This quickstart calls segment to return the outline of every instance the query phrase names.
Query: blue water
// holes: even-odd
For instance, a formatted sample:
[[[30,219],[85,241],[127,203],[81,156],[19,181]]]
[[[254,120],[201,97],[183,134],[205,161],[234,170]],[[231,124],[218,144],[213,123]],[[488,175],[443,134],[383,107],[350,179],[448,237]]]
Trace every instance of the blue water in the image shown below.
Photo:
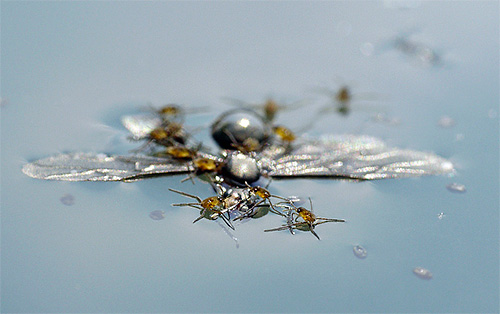
[[[363,2],[116,2],[1,2],[1,312],[465,312],[499,312],[499,2],[406,2],[383,1]],[[236,227],[239,249],[217,224],[204,220],[193,225],[195,210],[169,206],[184,199],[167,191],[169,186],[205,197],[210,195],[210,188],[202,183],[179,183],[181,177],[158,178],[134,183],[78,183],[39,181],[23,175],[20,169],[25,162],[66,151],[123,152],[130,148],[118,118],[149,102],[158,105],[171,102],[210,107],[210,112],[189,118],[188,123],[207,124],[219,113],[231,107],[221,104],[222,96],[257,102],[269,96],[288,102],[313,97],[311,105],[281,114],[279,122],[300,129],[324,102],[310,90],[320,86],[338,87],[338,80],[352,84],[353,93],[376,93],[373,106],[401,122],[397,126],[370,120],[374,111],[354,110],[347,118],[336,115],[325,116],[306,131],[313,136],[325,133],[364,133],[382,138],[394,146],[435,152],[455,162],[458,171],[454,177],[436,177],[368,182],[305,179],[273,182],[270,188],[274,194],[311,196],[318,216],[347,219],[347,223],[318,225],[319,242],[310,233],[261,232],[282,223],[281,218],[271,215]],[[427,65],[389,45],[391,39],[406,32],[411,40],[436,50],[443,61],[438,66]],[[427,268],[434,277],[425,281],[412,273],[415,267]],[[445,186],[454,182],[466,185],[466,193],[451,193]],[[368,252],[365,260],[355,257],[352,247],[361,244]],[[437,125],[442,116],[452,117],[456,124],[446,129]],[[155,209],[165,211],[165,219],[155,220],[149,216]],[[69,194],[73,196],[73,204],[59,200]],[[197,136],[208,139],[205,131]]]

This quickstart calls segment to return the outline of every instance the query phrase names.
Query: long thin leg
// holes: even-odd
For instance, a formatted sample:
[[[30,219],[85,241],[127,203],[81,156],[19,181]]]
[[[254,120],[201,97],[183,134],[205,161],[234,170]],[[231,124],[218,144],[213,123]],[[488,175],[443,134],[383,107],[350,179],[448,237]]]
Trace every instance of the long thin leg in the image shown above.
[[[330,222],[345,222],[345,220],[344,219],[340,219],[324,218],[318,217],[315,219],[321,221],[321,223]]]
[[[280,212],[276,210],[272,203],[270,199],[268,198],[267,200],[269,204],[271,209],[269,210],[275,214],[279,215],[284,217],[284,215]]]
[[[320,239],[320,238],[314,230],[313,227],[314,229],[314,225],[309,225],[310,231],[319,241]]]
[[[176,204],[172,204],[172,206],[183,207],[190,206],[188,207],[193,207],[199,209],[203,209],[200,205],[199,203],[174,203]]]
[[[193,224],[202,219],[203,217],[204,219],[205,212],[203,211],[198,218],[196,218],[193,222]]]
[[[244,218],[248,217],[248,216],[252,211],[252,210],[266,200],[264,199],[262,199],[256,203],[250,208],[242,214],[234,219],[237,220],[242,220]]]
[[[232,224],[229,219],[222,214],[221,214],[219,215],[226,224],[227,225],[232,229],[235,230],[234,226]]]
[[[200,204],[202,201],[202,199],[200,197],[180,191],[169,188],[170,191],[183,195],[187,197],[188,197],[196,199]]]

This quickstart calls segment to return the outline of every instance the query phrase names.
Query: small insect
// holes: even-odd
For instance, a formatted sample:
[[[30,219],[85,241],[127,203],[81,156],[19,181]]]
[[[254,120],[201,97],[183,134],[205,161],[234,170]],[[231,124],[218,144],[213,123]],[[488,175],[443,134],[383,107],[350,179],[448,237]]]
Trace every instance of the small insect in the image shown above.
[[[273,123],[276,119],[278,112],[292,110],[294,110],[304,105],[306,101],[297,101],[286,105],[279,103],[272,98],[268,98],[262,103],[254,104],[239,100],[231,98],[225,98],[223,99],[233,105],[248,109],[257,111],[262,113],[267,123]]]
[[[314,229],[317,225],[330,222],[345,222],[345,219],[337,219],[317,217],[313,212],[312,202],[310,198],[309,199],[311,210],[308,210],[303,207],[296,207],[291,201],[290,204],[292,206],[287,206],[287,210],[295,211],[291,215],[286,224],[280,227],[271,229],[263,230],[266,232],[278,231],[283,230],[289,230],[293,233],[292,229],[296,229],[306,231],[310,231],[319,241],[320,238]],[[298,221],[300,217],[303,221]],[[293,219],[294,213],[295,215],[295,219]]]
[[[188,136],[183,127],[182,124],[175,122],[167,122],[169,123],[164,123],[160,126],[153,129],[143,138],[138,138],[132,137],[131,140],[141,140],[145,139],[147,141],[138,148],[132,151],[136,152],[142,151],[154,143],[155,144],[166,147],[169,147],[177,145],[185,145],[187,141]]]
[[[292,143],[296,139],[296,135],[291,130],[284,126],[278,125],[273,127],[273,131],[274,133],[283,143],[288,144]]]
[[[367,106],[361,103],[363,102],[372,101],[380,99],[380,95],[365,92],[363,93],[359,93],[353,94],[351,86],[342,83],[338,89],[332,89],[324,87],[322,88],[315,88],[315,91],[328,97],[329,99],[328,103],[320,109],[318,115],[322,115],[329,112],[334,111],[343,116],[349,115],[353,109],[360,110],[374,110],[374,106]]]
[[[256,197],[260,198],[260,200],[255,202],[251,207],[236,219],[241,219],[249,217],[252,217],[254,213],[254,209],[262,204],[266,205],[266,203],[270,206],[270,211],[275,214],[282,216],[285,216],[276,209],[271,200],[272,197],[280,199],[288,202],[289,200],[283,197],[271,194],[267,189],[267,188],[271,181],[269,181],[266,187],[256,186],[250,186],[246,181],[245,183],[247,187],[246,188],[250,196],[255,198]]]
[[[191,207],[195,208],[200,210],[200,216],[192,222],[195,223],[203,218],[211,220],[215,220],[220,217],[226,224],[229,227],[234,230],[234,226],[232,224],[230,220],[229,210],[222,205],[224,205],[223,200],[220,196],[213,196],[202,200],[200,197],[180,191],[168,188],[171,191],[180,194],[187,197],[195,199],[198,202],[188,203],[182,203],[172,204],[172,206]],[[226,218],[225,213],[227,216]]]
[[[182,114],[184,111],[180,106],[173,104],[168,104],[164,106],[163,106],[156,111],[157,113],[163,117],[167,118],[176,117]]]
[[[191,107],[187,108],[173,103],[164,105],[160,108],[156,108],[150,103],[147,108],[154,113],[159,117],[165,122],[177,121],[180,120],[182,121],[186,114],[194,113],[198,113],[204,111],[206,111],[207,107]]]
[[[181,180],[181,182],[186,182],[184,181],[190,180],[194,183],[194,177],[198,177],[204,175],[206,176],[201,179],[207,180],[211,183],[217,180],[209,174],[220,174],[223,164],[223,163],[216,160],[204,157],[191,156],[192,162],[192,170],[185,179]]]

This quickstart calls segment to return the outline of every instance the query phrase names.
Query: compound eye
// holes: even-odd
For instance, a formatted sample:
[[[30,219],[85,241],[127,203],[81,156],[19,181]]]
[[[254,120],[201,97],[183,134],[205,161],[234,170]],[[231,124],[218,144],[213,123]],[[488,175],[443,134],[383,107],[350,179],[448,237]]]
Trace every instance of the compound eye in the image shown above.
[[[253,111],[244,109],[235,109],[227,112],[221,115],[212,125],[212,136],[219,146],[224,149],[229,149],[233,150],[237,147],[245,146],[249,141],[257,143],[259,147],[266,143],[270,136],[271,132],[271,128],[260,115]]]

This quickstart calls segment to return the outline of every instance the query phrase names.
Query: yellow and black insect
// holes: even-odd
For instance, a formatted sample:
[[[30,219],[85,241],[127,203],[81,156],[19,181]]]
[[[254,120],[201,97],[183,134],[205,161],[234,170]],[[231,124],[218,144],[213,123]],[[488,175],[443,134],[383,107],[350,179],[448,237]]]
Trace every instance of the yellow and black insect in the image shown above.
[[[281,227],[271,229],[263,230],[267,232],[286,230],[290,230],[293,235],[293,229],[305,231],[310,231],[319,241],[320,238],[314,229],[317,225],[330,222],[345,222],[345,219],[337,219],[329,218],[317,217],[313,212],[312,202],[310,198],[309,199],[311,210],[309,210],[303,207],[296,207],[291,200],[289,203],[292,206],[286,206],[289,213],[287,224],[281,226]]]
[[[224,208],[224,203],[222,197],[218,196],[213,196],[202,200],[200,197],[180,191],[172,189],[168,189],[171,191],[182,195],[196,200],[198,202],[186,203],[182,203],[172,204],[172,206],[190,207],[195,208],[200,210],[200,216],[192,222],[195,223],[203,218],[211,220],[215,220],[220,217],[226,224],[229,227],[234,230],[234,226],[232,224],[230,220],[229,210],[226,208]]]

